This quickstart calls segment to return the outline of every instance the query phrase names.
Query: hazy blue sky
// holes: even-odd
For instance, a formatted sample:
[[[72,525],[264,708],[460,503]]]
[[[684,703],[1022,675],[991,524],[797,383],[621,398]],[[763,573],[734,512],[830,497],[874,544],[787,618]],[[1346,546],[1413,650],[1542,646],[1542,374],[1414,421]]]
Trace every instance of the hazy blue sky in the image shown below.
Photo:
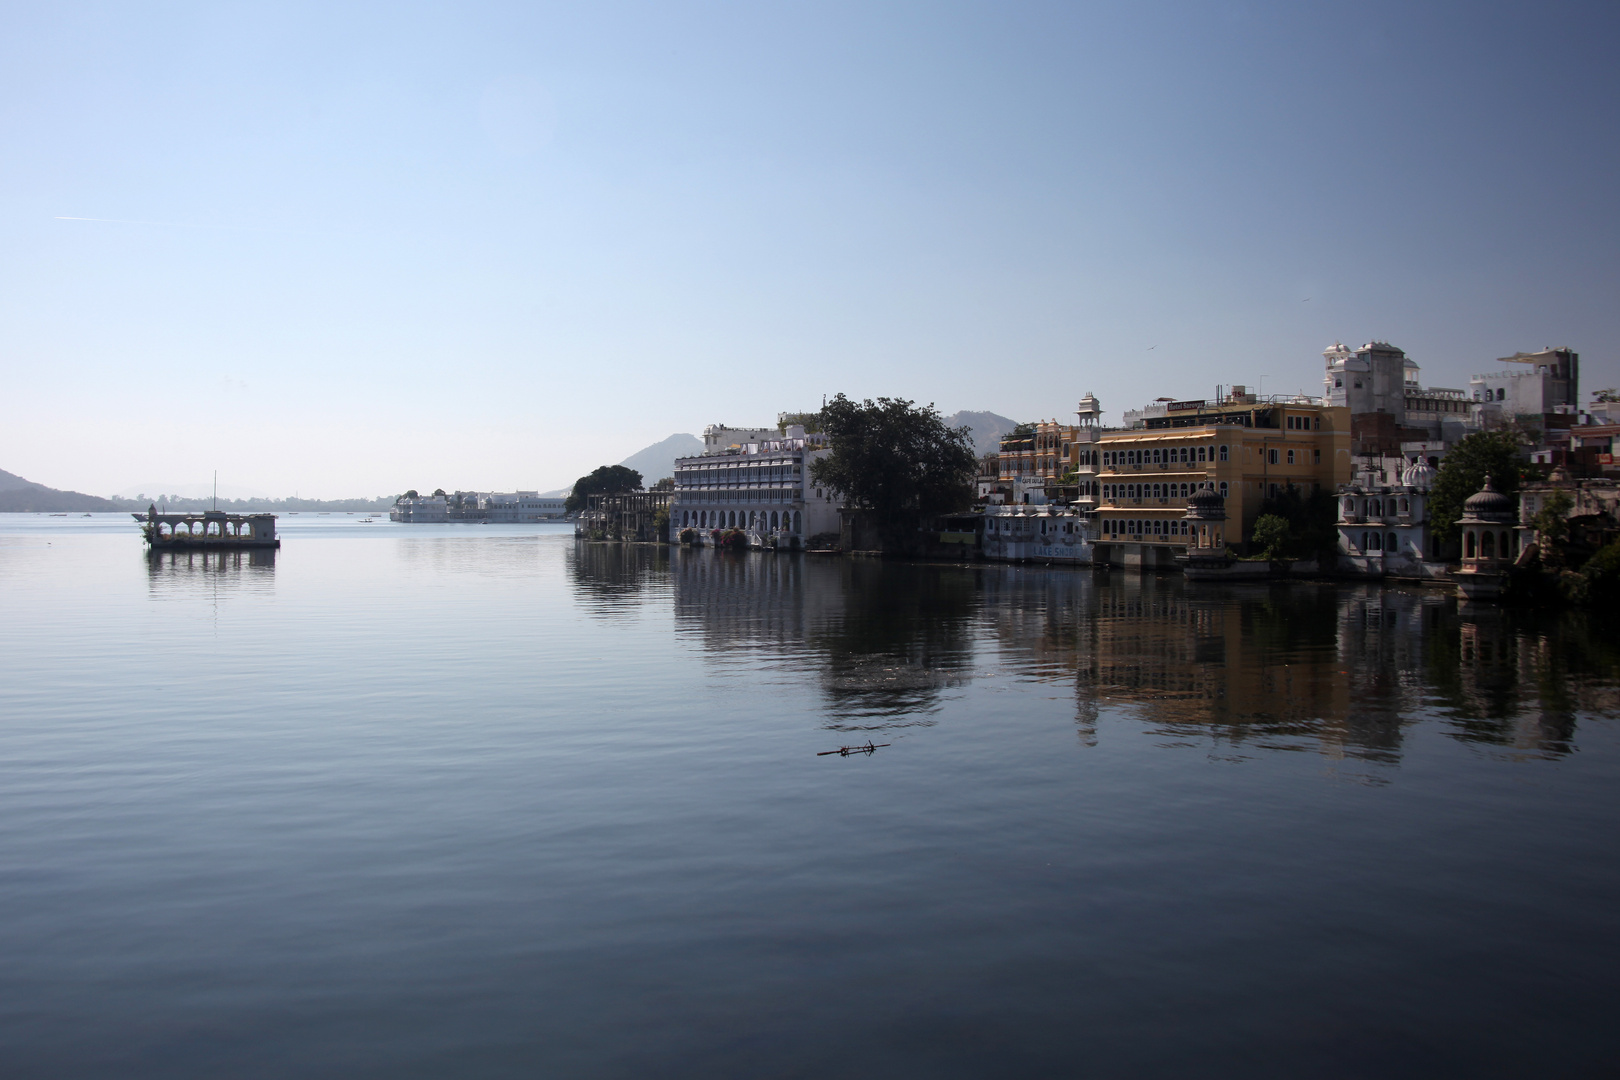
[[[1100,395],[1110,418],[1157,395],[1202,396],[1224,381],[1319,393],[1323,347],[1385,338],[1409,350],[1432,384],[1458,386],[1511,351],[1564,344],[1582,351],[1586,389],[1618,384],[1620,5],[1604,4],[651,4],[210,4],[7,4],[0,48],[0,467],[49,484],[97,492],[205,479],[215,467],[229,489],[325,496],[394,493],[407,487],[552,488],[676,431],[766,422],[832,394],[893,395],[1027,419],[1068,416],[1084,391]]]

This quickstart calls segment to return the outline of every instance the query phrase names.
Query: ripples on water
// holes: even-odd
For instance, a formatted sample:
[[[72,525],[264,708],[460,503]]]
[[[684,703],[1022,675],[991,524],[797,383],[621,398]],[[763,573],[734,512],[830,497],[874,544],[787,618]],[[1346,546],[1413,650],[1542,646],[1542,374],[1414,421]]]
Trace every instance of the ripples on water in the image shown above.
[[[0,1038],[11,1075],[1381,1075],[1595,1073],[1614,1053],[1617,869],[1616,636],[1582,614],[1463,609],[1440,591],[1309,584],[1195,587],[1171,576],[579,545],[562,529],[363,524],[338,517],[285,518],[279,554],[144,557],[128,518],[0,520],[0,947]],[[870,758],[816,758],[815,752],[874,737],[894,744]]]

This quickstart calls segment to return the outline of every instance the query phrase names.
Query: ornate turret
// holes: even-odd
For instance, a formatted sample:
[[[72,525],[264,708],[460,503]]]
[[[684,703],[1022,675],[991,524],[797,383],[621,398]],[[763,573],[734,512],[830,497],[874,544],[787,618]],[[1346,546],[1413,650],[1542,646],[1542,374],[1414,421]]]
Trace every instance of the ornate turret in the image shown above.
[[[1196,571],[1201,568],[1208,569],[1229,564],[1223,532],[1226,521],[1225,497],[1212,487],[1206,487],[1192,494],[1187,500],[1187,510],[1183,519],[1188,522],[1187,566],[1189,575],[1196,576]]]
[[[1481,524],[1488,523],[1512,523],[1515,513],[1514,500],[1507,495],[1495,490],[1491,479],[1487,478],[1483,488],[1464,502],[1462,523],[1472,519]]]
[[[1462,566],[1457,575],[1459,594],[1465,600],[1494,599],[1499,596],[1506,581],[1506,571],[1515,558],[1516,534],[1511,527],[1515,517],[1515,504],[1511,497],[1496,490],[1488,477],[1483,488],[1463,502],[1463,514],[1458,523],[1463,539]]]
[[[1226,521],[1226,515],[1224,507],[1225,498],[1212,488],[1206,488],[1195,493],[1188,499],[1185,519],[1199,521]]]

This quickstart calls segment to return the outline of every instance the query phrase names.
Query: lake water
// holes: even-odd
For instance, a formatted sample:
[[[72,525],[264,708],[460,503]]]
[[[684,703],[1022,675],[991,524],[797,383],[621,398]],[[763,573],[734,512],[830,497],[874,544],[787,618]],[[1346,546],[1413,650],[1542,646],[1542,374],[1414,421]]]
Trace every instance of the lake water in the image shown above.
[[[356,516],[284,515],[276,556],[146,557],[128,516],[0,518],[0,1072],[13,1077],[410,1077],[1561,1076],[1611,1074],[1620,1001],[1620,637],[1577,615],[1463,610],[1441,591],[1306,584],[1191,586],[1174,577],[576,544],[567,528],[361,524]],[[870,756],[816,756],[867,739],[888,745]]]

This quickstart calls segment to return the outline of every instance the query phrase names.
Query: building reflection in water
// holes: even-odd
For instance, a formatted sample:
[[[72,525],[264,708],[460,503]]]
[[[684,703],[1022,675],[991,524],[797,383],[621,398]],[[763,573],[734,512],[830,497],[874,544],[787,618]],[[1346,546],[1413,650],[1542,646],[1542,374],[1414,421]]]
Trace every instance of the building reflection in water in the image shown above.
[[[1523,753],[1554,755],[1568,752],[1578,712],[1614,713],[1618,704],[1613,684],[1620,662],[1609,636],[1592,632],[1578,613],[1553,617],[1494,609],[1460,611],[1454,599],[1441,591],[1307,583],[1243,586],[1189,586],[1179,577],[1116,574],[1093,582],[1056,572],[1026,574],[1010,585],[991,576],[984,608],[1008,652],[1025,656],[1030,673],[1053,678],[1066,667],[1075,674],[1080,738],[1093,743],[1100,709],[1122,710],[1174,745],[1201,739],[1258,749],[1313,749],[1326,754],[1394,764],[1411,725],[1438,716],[1452,737]]]
[[[198,586],[207,586],[216,595],[236,589],[258,592],[273,589],[276,553],[274,549],[233,551],[198,551],[146,552],[149,591],[158,597],[170,593],[193,595]]]
[[[1516,754],[1555,755],[1569,752],[1579,715],[1620,711],[1614,683],[1620,668],[1620,646],[1581,615],[1464,608],[1443,591],[1325,583],[1190,585],[1178,576],[1000,566],[964,567],[845,558],[581,544],[572,564],[578,589],[618,605],[671,588],[676,632],[693,635],[707,663],[801,686],[807,677],[821,690],[831,729],[855,732],[934,723],[947,690],[980,678],[1064,683],[1073,686],[1080,738],[1094,744],[1104,711],[1131,717],[1166,744],[1309,751],[1378,763],[1396,763],[1414,723],[1437,720],[1451,738]]]

